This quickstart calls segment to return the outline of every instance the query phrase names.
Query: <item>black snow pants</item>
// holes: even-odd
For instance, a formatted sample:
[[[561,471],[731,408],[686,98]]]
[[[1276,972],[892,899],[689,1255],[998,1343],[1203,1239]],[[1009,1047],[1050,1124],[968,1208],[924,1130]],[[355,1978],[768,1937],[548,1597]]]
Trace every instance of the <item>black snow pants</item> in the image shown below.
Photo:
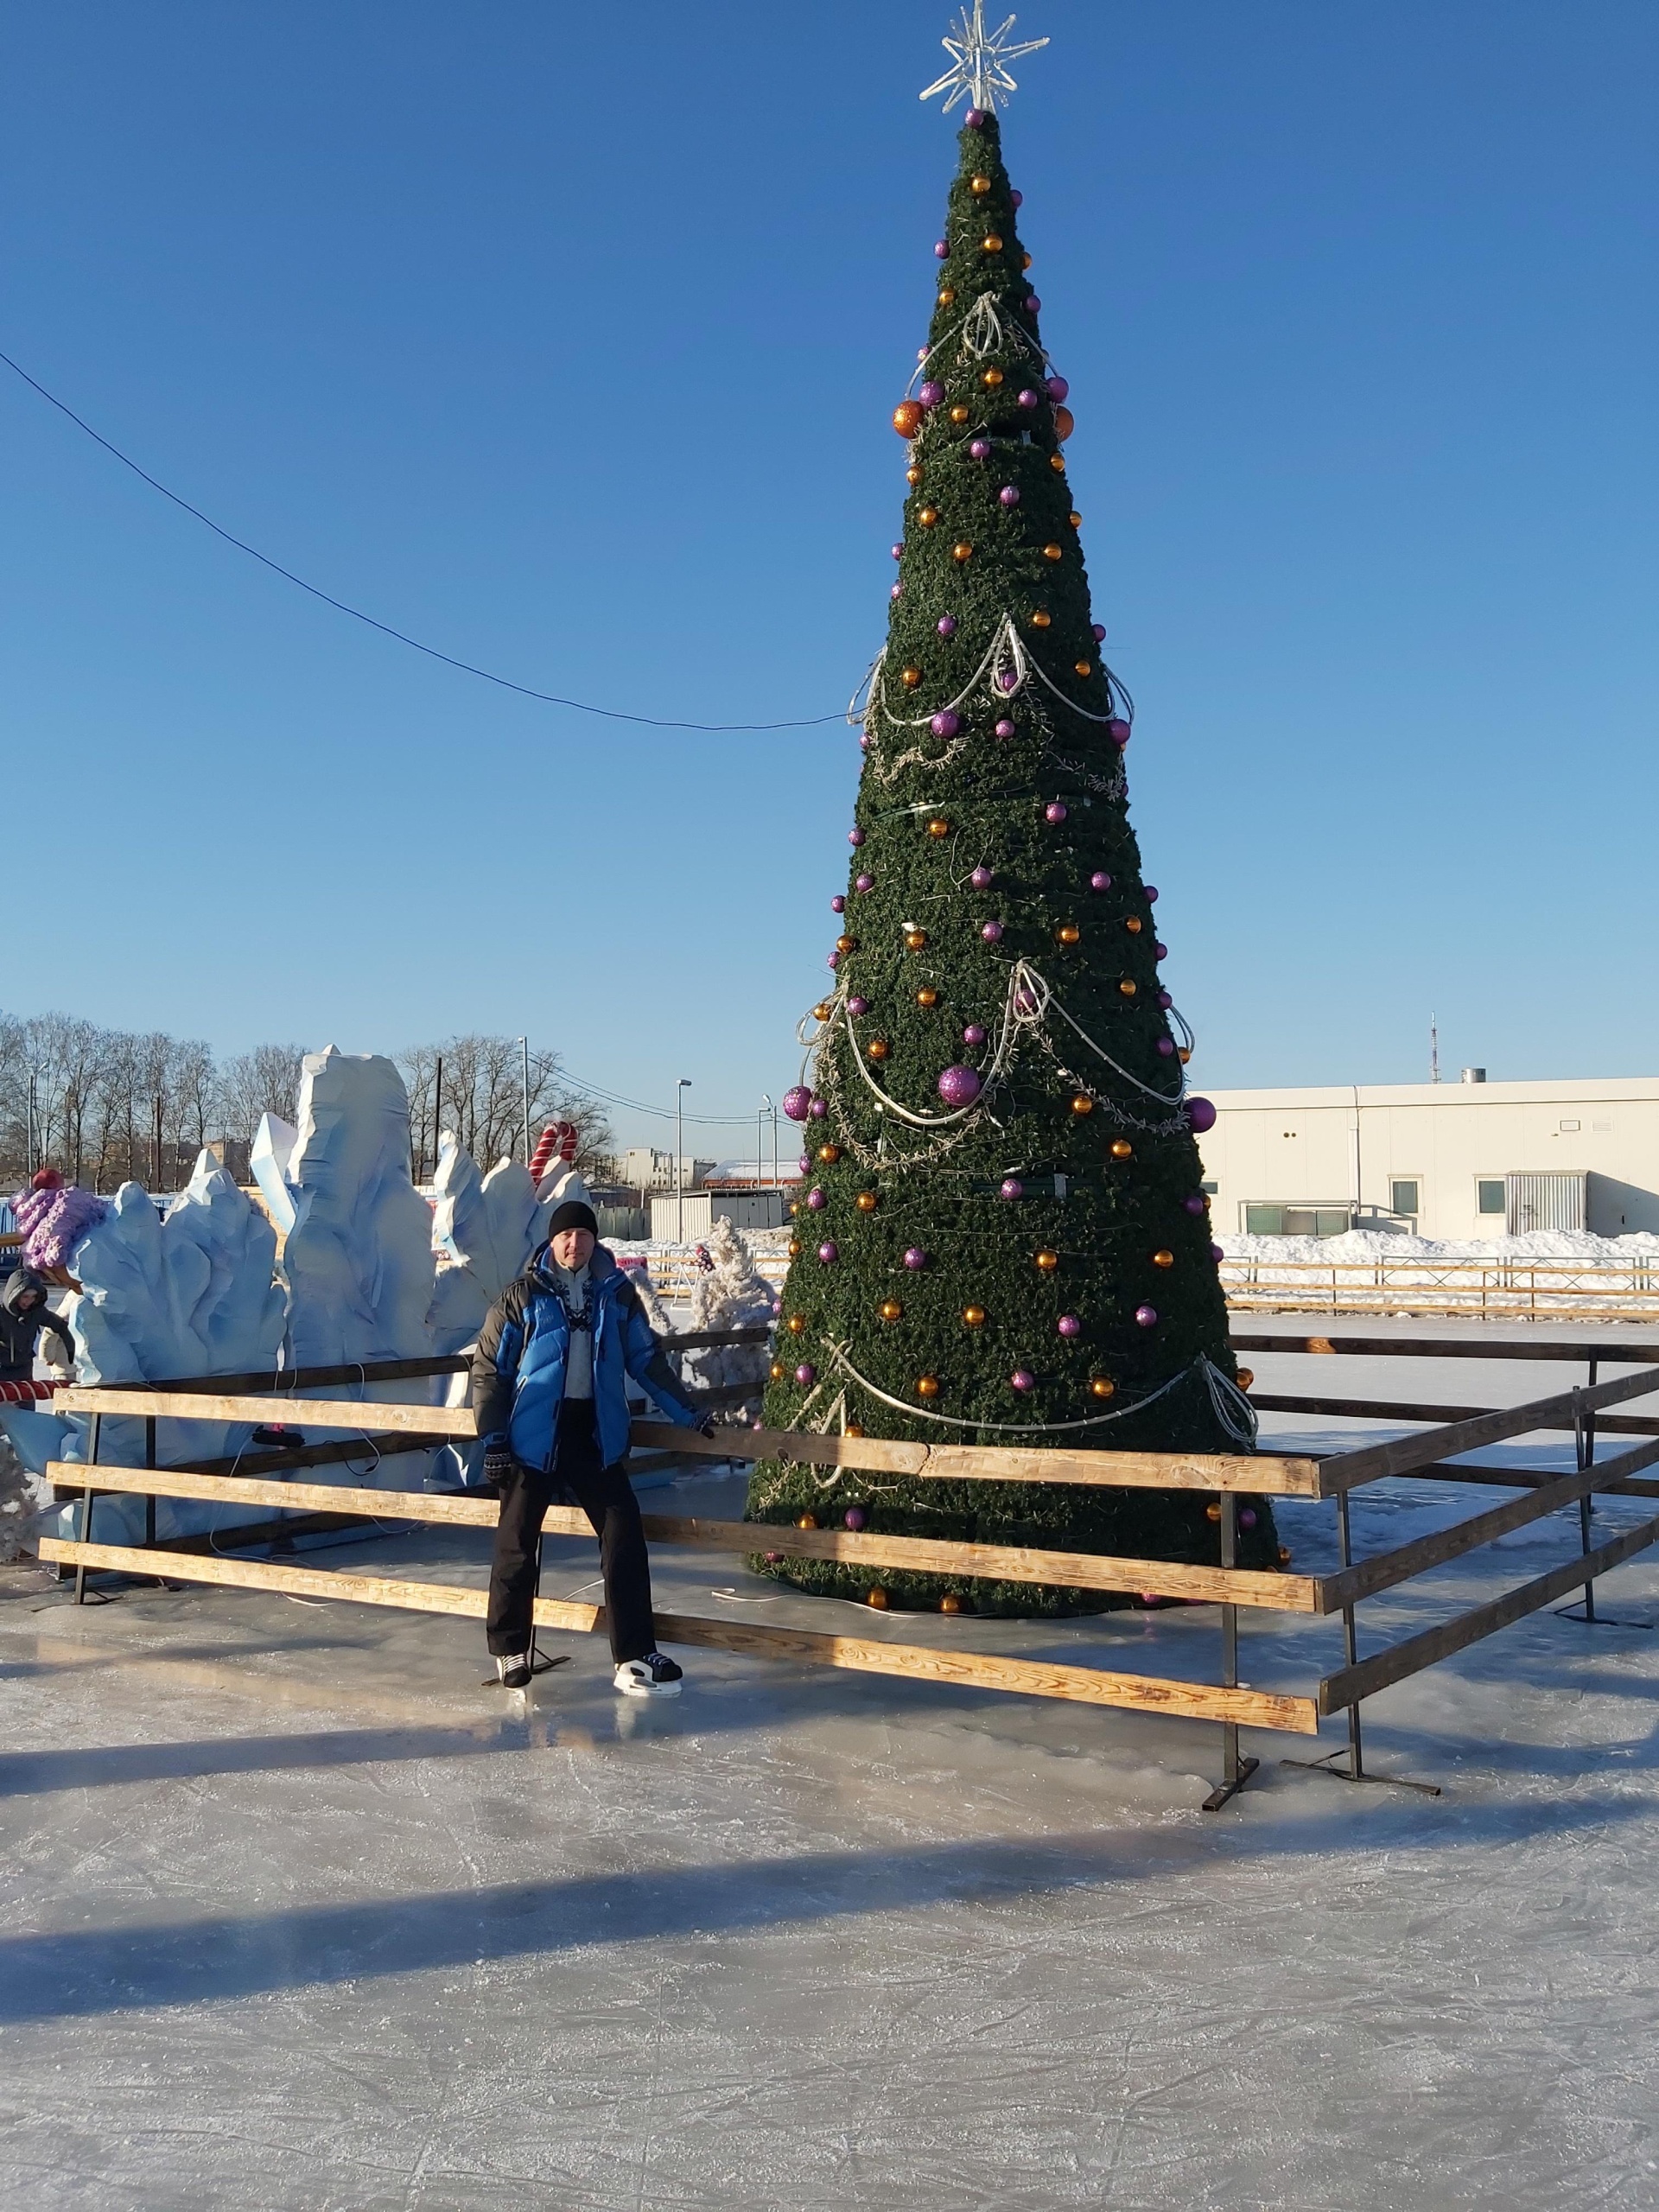
[[[569,1399],[561,1408],[557,1450],[553,1471],[545,1473],[517,1462],[502,1494],[493,1559],[486,1623],[487,1647],[493,1656],[519,1654],[530,1648],[537,1544],[544,1515],[558,1492],[568,1491],[586,1513],[599,1539],[606,1610],[613,1656],[618,1662],[644,1656],[655,1648],[649,1564],[638,1503],[622,1462],[606,1468],[601,1462],[591,1400]]]

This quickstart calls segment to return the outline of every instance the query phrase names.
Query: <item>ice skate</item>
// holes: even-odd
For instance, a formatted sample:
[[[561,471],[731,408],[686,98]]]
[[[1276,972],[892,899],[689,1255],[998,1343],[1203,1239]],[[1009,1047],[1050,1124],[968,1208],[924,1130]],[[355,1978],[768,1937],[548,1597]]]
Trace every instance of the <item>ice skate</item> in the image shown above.
[[[613,1675],[614,1688],[623,1695],[635,1698],[678,1696],[681,1693],[683,1672],[676,1663],[655,1650],[641,1658],[620,1662]]]
[[[531,1680],[531,1654],[524,1652],[513,1655],[497,1655],[498,1675],[501,1685],[509,1688],[524,1688]]]

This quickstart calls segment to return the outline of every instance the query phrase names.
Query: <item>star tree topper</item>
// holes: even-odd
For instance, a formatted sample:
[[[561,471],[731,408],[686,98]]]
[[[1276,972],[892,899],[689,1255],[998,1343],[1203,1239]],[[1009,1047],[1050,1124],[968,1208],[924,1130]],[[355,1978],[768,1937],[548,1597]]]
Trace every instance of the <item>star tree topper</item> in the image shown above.
[[[918,96],[924,101],[943,93],[946,113],[965,96],[975,108],[994,112],[1018,86],[1007,65],[1013,60],[1038,50],[1048,44],[1047,37],[1015,44],[1007,41],[1017,17],[1011,14],[995,32],[987,32],[983,19],[983,0],[973,0],[972,9],[963,6],[959,35],[946,35],[941,42],[952,60],[952,66]]]

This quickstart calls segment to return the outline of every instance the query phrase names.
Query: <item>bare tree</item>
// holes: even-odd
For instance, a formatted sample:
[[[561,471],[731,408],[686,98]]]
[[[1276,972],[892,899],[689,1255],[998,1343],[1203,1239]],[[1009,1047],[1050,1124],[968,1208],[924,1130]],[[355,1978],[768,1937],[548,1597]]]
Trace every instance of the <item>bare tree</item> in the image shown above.
[[[493,1035],[468,1034],[410,1048],[395,1057],[410,1096],[416,1173],[422,1180],[435,1162],[439,1133],[447,1130],[486,1168],[502,1157],[524,1158],[524,1050],[516,1039]],[[529,1060],[531,1144],[547,1122],[567,1119],[579,1129],[578,1165],[590,1165],[613,1141],[605,1109],[571,1086],[556,1053],[532,1051]]]

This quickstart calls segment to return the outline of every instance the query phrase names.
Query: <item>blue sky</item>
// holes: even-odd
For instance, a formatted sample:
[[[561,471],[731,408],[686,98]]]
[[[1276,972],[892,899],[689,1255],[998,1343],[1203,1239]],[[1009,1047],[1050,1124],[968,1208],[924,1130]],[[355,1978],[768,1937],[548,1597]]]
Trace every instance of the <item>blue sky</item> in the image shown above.
[[[1421,1077],[1433,1007],[1447,1064],[1484,1063],[1493,1077],[1651,1072],[1659,1060],[1654,950],[1656,429],[1658,12],[1649,0],[1029,0],[1020,31],[1051,34],[1004,125],[1053,355],[1072,384],[1071,471],[1107,651],[1138,699],[1131,798],[1204,1084]],[[10,13],[0,71],[0,345],[154,473],[277,559],[392,623],[530,684],[652,715],[751,721],[835,711],[881,640],[903,451],[887,423],[923,334],[953,130],[914,95],[939,67],[940,0],[580,10],[522,4],[62,5]],[[635,729],[519,701],[416,657],[297,594],[168,507],[0,370],[0,681],[9,760],[8,873],[38,895],[39,925],[10,930],[0,1004],[205,1035],[227,1051],[272,1036],[375,1051],[467,1027],[529,1033],[607,1089],[738,1116],[794,1079],[793,1022],[819,991],[859,755],[845,727],[720,738]]]

